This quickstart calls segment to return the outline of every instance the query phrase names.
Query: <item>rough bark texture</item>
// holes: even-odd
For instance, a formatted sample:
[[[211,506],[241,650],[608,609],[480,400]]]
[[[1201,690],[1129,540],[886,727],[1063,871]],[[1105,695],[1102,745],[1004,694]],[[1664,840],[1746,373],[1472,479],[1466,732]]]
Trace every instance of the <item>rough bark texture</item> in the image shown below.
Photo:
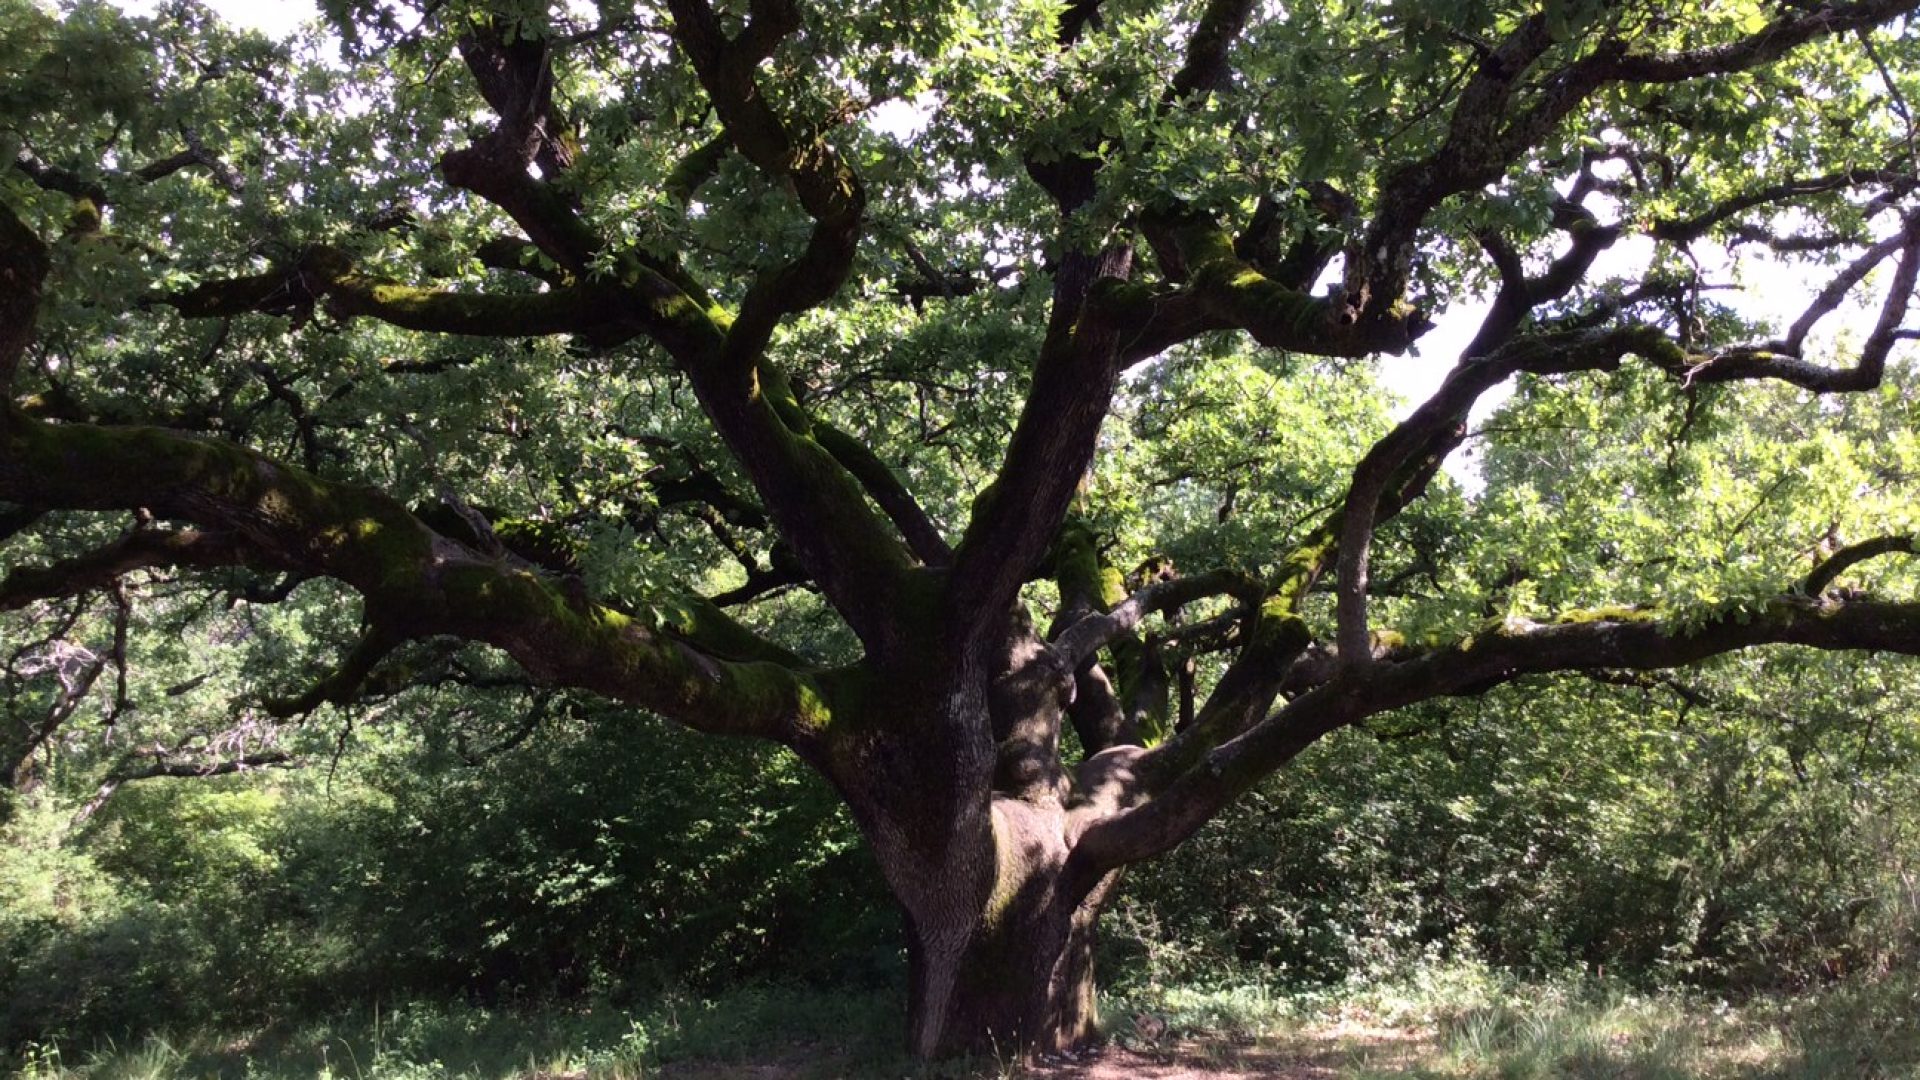
[[[985,904],[973,911],[957,910],[934,893],[902,898],[907,917],[911,981],[910,1042],[915,1053],[935,1056],[965,1052],[1002,1054],[1019,1049],[1052,1053],[1084,1047],[1098,1038],[1093,956],[1097,918],[1116,874],[1088,874],[1070,866],[1065,813],[1057,806],[1037,806],[1018,799],[1000,798],[992,803],[994,884]]]

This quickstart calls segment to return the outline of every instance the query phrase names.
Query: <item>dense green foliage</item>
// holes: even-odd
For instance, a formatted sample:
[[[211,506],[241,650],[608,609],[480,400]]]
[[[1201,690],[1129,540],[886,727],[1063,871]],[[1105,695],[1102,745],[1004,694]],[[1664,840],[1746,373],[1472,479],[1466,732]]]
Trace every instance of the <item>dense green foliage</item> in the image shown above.
[[[913,979],[897,926],[964,894],[958,939],[1016,954],[1007,895],[1074,896],[1033,924],[1063,925],[1120,874],[1102,962],[1129,993],[1232,981],[1328,985],[1453,963],[1748,994],[1883,977],[1920,959],[1920,568],[1920,404],[1906,311],[1920,265],[1912,100],[1920,100],[1920,26],[1892,0],[1838,4],[1411,0],[1384,4],[861,2],[824,14],[782,1],[326,3],[326,23],[283,43],[231,29],[191,0],[136,19],[98,1],[0,3],[0,521],[0,1051],[197,1026],[254,1029],[378,1002],[645,1004],[748,982],[900,990]],[[1449,310],[1487,319],[1430,405],[1410,414],[1376,359],[1406,352]],[[923,1053],[991,1032],[986,1007],[921,1021]],[[1723,296],[1736,275],[1763,282],[1761,302]]]

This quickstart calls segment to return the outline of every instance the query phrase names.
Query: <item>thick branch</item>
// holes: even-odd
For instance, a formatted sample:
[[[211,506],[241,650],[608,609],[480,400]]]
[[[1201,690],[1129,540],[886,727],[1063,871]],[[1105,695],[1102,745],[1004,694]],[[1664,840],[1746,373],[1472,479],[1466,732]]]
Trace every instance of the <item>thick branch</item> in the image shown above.
[[[32,339],[42,284],[51,266],[46,246],[35,233],[24,224],[5,203],[0,203],[0,399],[10,398],[14,376],[21,356]]]
[[[1171,101],[1192,104],[1203,101],[1224,83],[1230,75],[1227,53],[1244,28],[1254,6],[1253,0],[1209,0],[1189,41],[1185,62],[1170,84],[1167,96]]]
[[[241,550],[229,535],[192,529],[170,530],[140,529],[105,547],[42,567],[15,567],[0,583],[0,611],[15,610],[35,601],[73,595],[105,586],[117,578],[137,570],[186,566],[203,567],[234,565],[244,560]]]
[[[597,605],[521,565],[477,557],[469,548],[441,539],[393,499],[370,489],[335,484],[236,446],[154,430],[47,425],[10,410],[0,415],[0,499],[31,506],[91,510],[149,507],[158,517],[182,519],[234,539],[257,564],[338,579],[366,597],[369,620],[397,638],[445,635],[495,644],[543,682],[581,687],[646,707],[703,730],[792,739],[813,711],[805,678],[776,664],[719,661],[631,617]]]
[[[729,40],[708,0],[670,0],[675,37],[693,66],[733,144],[743,156],[777,182],[789,185],[815,224],[803,253],[794,261],[760,275],[753,284],[729,333],[728,355],[732,364],[747,366],[758,360],[780,319],[819,304],[832,296],[849,275],[862,230],[866,196],[859,178],[823,137],[798,138],[775,112],[753,71],[802,21],[792,0],[759,0],[751,5],[751,20],[738,36]]]
[[[951,562],[952,552],[941,533],[908,489],[867,444],[834,426],[817,421],[813,424],[815,437],[826,451],[859,481],[868,494],[893,523],[916,556],[927,566],[946,566]]]
[[[1312,295],[1279,281],[1243,258],[1226,230],[1193,215],[1158,224],[1189,280],[1186,291],[1210,319],[1198,329],[1242,329],[1263,346],[1314,355],[1357,357],[1378,353],[1402,353],[1433,325],[1422,313],[1402,306],[1382,313],[1360,313],[1344,302]]]
[[[643,316],[634,331],[646,326],[644,300],[609,282],[595,281],[539,292],[515,294],[440,291],[381,280],[357,272],[342,251],[318,246],[306,252],[294,265],[252,276],[208,282],[181,293],[155,299],[189,317],[224,317],[250,312],[303,315],[323,300],[329,312],[339,317],[364,316],[416,331],[495,337],[514,337],[599,331],[633,313]]]
[[[1231,595],[1250,606],[1256,606],[1264,599],[1265,589],[1261,582],[1237,571],[1219,570],[1213,572],[1157,582],[1139,590],[1109,612],[1089,613],[1057,636],[1051,644],[1067,667],[1076,668],[1114,638],[1133,629],[1149,614],[1169,611],[1210,596]]]
[[[1594,669],[1658,670],[1690,664],[1721,653],[1770,644],[1792,644],[1832,650],[1868,650],[1920,655],[1920,604],[1784,596],[1756,607],[1699,618],[1604,620],[1554,624],[1508,623],[1467,637],[1445,648],[1406,651],[1402,660],[1375,664],[1363,678],[1346,671],[1297,697],[1243,735],[1216,748],[1147,801],[1090,825],[1074,855],[1094,868],[1117,866],[1162,852],[1180,842],[1234,798],[1327,733],[1370,716],[1442,696],[1481,692],[1524,675]],[[1148,752],[1132,765],[1138,774],[1151,776],[1161,750]]]

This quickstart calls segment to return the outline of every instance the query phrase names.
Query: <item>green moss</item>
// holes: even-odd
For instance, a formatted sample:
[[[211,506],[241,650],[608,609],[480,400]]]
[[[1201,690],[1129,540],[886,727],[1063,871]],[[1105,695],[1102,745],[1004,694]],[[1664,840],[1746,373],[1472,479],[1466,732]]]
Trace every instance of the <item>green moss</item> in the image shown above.
[[[684,596],[662,604],[665,628],[714,656],[726,659],[765,661],[790,667],[804,667],[806,662],[802,658],[763,639],[735,620],[720,608],[699,597]]]
[[[1099,556],[1097,538],[1083,520],[1073,519],[1063,525],[1054,546],[1052,559],[1054,576],[1064,602],[1071,603],[1077,599],[1106,608],[1119,600],[1108,600],[1109,586],[1117,585],[1117,573],[1110,578],[1111,568],[1103,567]]]
[[[1276,596],[1263,604],[1258,617],[1250,646],[1277,656],[1288,656],[1306,647],[1312,640],[1311,632],[1304,621],[1282,597]]]
[[[1288,611],[1297,610],[1304,601],[1308,590],[1324,564],[1334,552],[1337,545],[1337,536],[1331,528],[1323,527],[1309,535],[1305,542],[1290,553],[1283,561],[1273,589],[1274,599],[1268,603],[1282,602]]]
[[[1552,621],[1559,624],[1571,624],[1605,622],[1652,622],[1657,620],[1658,614],[1655,609],[1616,605],[1603,605],[1590,608],[1569,610],[1558,613]]]

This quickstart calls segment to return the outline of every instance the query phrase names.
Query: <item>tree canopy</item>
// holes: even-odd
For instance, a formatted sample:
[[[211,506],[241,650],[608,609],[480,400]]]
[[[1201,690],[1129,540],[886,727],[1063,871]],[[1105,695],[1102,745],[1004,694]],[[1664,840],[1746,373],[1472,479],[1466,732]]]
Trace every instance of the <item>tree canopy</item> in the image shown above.
[[[1689,11],[1642,2],[1166,3],[598,3],[329,1],[326,32],[275,44],[180,0],[143,19],[101,4],[4,0],[0,101],[0,479],[8,782],[43,783],[50,746],[87,725],[122,739],[87,779],[103,799],[129,780],[284,765],[327,752],[319,710],[457,722],[463,754],[511,749],[575,692],[794,750],[843,795],[908,922],[913,1048],[928,1054],[1011,1036],[1055,1047],[1092,1035],[1090,937],[1120,867],[1163,853],[1327,733],[1427,702],[1556,672],[1616,682],[1758,646],[1920,652],[1911,552],[1916,459],[1906,320],[1920,265],[1912,2],[1729,2]],[[1430,397],[1397,416],[1377,367],[1464,309],[1484,310]],[[1741,266],[1764,266],[1771,313],[1724,302]],[[1470,424],[1496,386],[1512,397]]]

